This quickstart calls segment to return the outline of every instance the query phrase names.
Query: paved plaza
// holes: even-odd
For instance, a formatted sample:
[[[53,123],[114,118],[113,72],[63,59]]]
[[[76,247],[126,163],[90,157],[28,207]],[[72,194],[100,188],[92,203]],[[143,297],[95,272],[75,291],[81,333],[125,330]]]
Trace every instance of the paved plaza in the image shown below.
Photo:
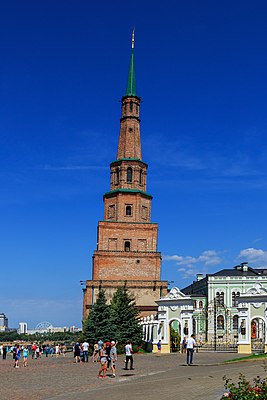
[[[24,368],[21,361],[19,369],[14,369],[11,355],[4,361],[0,359],[0,399],[7,400],[83,400],[87,399],[130,400],[136,399],[155,400],[164,398],[180,400],[186,399],[215,400],[220,398],[224,391],[222,378],[225,374],[236,380],[242,371],[249,379],[259,374],[264,377],[263,361],[241,362],[224,365],[223,361],[236,358],[238,354],[224,353],[195,353],[193,366],[185,365],[185,354],[153,355],[155,354],[134,355],[135,368],[132,372],[123,370],[124,356],[119,356],[116,379],[97,379],[99,363],[83,363],[75,364],[72,354],[58,358],[52,357],[33,360],[29,357],[29,366]]]

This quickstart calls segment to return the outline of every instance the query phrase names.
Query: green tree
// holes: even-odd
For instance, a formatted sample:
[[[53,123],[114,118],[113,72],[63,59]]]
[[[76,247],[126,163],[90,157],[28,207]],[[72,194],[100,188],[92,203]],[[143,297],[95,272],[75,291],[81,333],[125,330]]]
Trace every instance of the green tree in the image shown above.
[[[142,328],[139,322],[139,312],[136,307],[134,296],[130,295],[126,287],[119,287],[113,296],[111,303],[111,314],[110,318],[111,322],[111,338],[119,341],[119,343],[126,343],[127,340],[130,340],[135,343],[140,343],[142,340]]]
[[[83,324],[83,329],[84,337],[91,343],[95,343],[100,337],[102,340],[106,340],[110,339],[110,306],[107,305],[107,301],[106,299],[105,292],[102,288],[99,292],[98,297],[88,317]]]

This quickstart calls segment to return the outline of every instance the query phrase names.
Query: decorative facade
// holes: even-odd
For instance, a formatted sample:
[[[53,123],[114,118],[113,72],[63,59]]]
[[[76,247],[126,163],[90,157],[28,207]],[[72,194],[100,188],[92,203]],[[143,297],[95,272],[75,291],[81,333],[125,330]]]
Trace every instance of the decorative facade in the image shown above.
[[[93,255],[92,280],[87,280],[84,291],[83,318],[86,318],[97,297],[100,287],[106,291],[106,295],[109,301],[118,287],[125,285],[135,297],[138,309],[145,315],[157,310],[156,300],[167,293],[168,281],[161,281],[161,253],[157,251],[158,224],[151,222],[151,212],[152,196],[147,193],[147,170],[148,166],[142,159],[140,131],[140,98],[136,93],[134,62],[134,33],[132,39],[132,50],[126,92],[121,101],[120,133],[116,160],[110,164],[110,190],[104,194],[104,220],[98,222],[97,247]]]
[[[203,278],[199,273],[195,282],[181,290],[173,288],[167,296],[161,298],[158,302],[158,315],[142,320],[145,339],[152,341],[155,346],[158,340],[162,339],[162,351],[169,352],[179,348],[174,342],[178,337],[181,343],[185,337],[195,334],[199,349],[204,350],[212,350],[237,351],[241,353],[257,353],[267,351],[267,269],[253,269],[245,262],[232,269],[226,269],[207,275]],[[176,330],[176,336],[172,331]]]
[[[202,309],[205,316],[203,324],[205,325],[205,341],[210,343],[215,341],[217,346],[221,343],[237,343],[239,339],[238,307],[240,296],[249,292],[258,285],[267,289],[267,269],[257,269],[251,268],[246,262],[231,269],[224,269],[212,274],[207,274],[205,278],[199,275],[197,280],[182,290],[183,293],[189,295],[193,298],[200,295],[205,296],[206,302],[206,308]],[[196,335],[200,336],[202,332],[200,332],[198,324],[201,318],[197,318],[195,325],[195,331]]]

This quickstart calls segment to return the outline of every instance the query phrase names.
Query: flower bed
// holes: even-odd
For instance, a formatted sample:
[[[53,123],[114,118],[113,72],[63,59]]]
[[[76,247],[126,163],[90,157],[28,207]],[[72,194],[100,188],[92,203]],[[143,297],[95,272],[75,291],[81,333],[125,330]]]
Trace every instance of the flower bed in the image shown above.
[[[258,376],[252,380],[252,382],[246,379],[246,378],[243,374],[239,374],[239,379],[237,383],[233,383],[231,379],[224,376],[223,379],[225,382],[225,389],[228,391],[224,393],[221,399],[222,400],[227,398],[233,400],[251,400],[255,399],[260,400],[267,400],[267,378],[262,378]],[[266,372],[266,365],[264,368]]]

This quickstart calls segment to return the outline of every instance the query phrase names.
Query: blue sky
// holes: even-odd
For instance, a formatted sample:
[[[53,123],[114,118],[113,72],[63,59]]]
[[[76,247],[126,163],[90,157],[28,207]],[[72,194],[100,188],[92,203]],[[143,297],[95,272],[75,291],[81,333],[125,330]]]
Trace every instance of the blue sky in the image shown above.
[[[82,292],[78,281],[91,278],[91,258],[96,245],[97,222],[103,218],[103,194],[109,190],[109,163],[115,159],[119,132],[120,100],[125,91],[130,53],[131,29],[136,27],[136,61],[137,94],[142,97],[141,126],[143,160],[148,163],[148,192],[153,195],[152,220],[159,223],[158,249],[163,254],[162,277],[181,288],[190,283],[197,272],[208,273],[246,261],[253,267],[267,266],[266,182],[267,160],[267,97],[267,52],[267,3],[263,1],[144,1],[129,3],[118,1],[13,1],[1,5],[0,22],[1,48],[0,79],[0,145],[1,273],[0,312],[5,312],[13,328],[24,319],[33,327],[44,319],[55,325],[80,325]]]

